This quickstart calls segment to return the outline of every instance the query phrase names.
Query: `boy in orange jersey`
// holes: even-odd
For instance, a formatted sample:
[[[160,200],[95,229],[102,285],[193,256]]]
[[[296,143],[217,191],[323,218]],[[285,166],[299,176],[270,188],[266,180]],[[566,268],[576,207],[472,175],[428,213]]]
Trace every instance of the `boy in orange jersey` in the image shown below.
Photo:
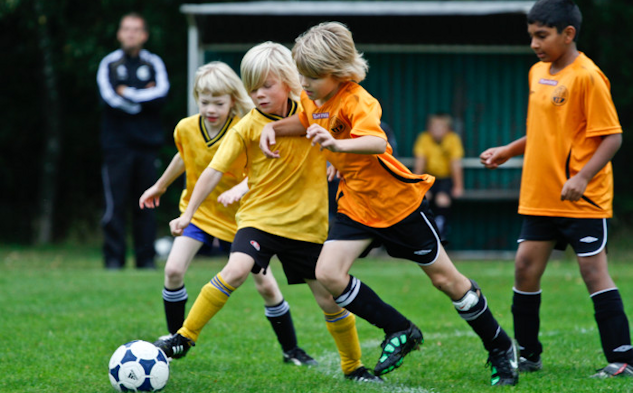
[[[612,215],[613,181],[611,160],[621,145],[622,131],[611,96],[609,81],[597,66],[584,54],[578,51],[576,45],[582,18],[579,8],[570,0],[540,0],[533,6],[527,18],[532,48],[541,61],[532,67],[529,74],[530,95],[528,108],[526,136],[507,145],[486,150],[479,157],[487,168],[494,169],[512,157],[525,154],[518,213],[524,216],[515,263],[515,282],[513,290],[513,311],[515,336],[521,348],[520,371],[536,371],[542,368],[542,346],[538,339],[541,296],[540,281],[553,248],[564,250],[569,243],[576,253],[582,276],[594,305],[596,319],[604,353],[609,364],[598,372],[594,377],[633,376],[633,356],[628,321],[619,292],[608,272],[606,250],[608,220]]]
[[[285,143],[288,138],[275,139],[275,135],[282,136],[307,134],[313,144],[319,144],[326,158],[339,173],[341,178],[337,197],[338,212],[318,261],[316,272],[317,279],[328,289],[340,306],[384,330],[385,338],[382,344],[382,354],[374,370],[375,375],[383,375],[400,366],[405,356],[423,342],[422,333],[412,322],[383,300],[369,287],[348,273],[354,261],[374,246],[383,244],[390,255],[415,261],[429,277],[434,285],[450,297],[460,316],[465,319],[483,341],[492,367],[491,385],[515,385],[518,381],[516,349],[512,341],[495,320],[478,285],[458,272],[441,245],[434,219],[423,196],[433,183],[434,177],[427,175],[415,175],[393,157],[384,132],[380,127],[381,108],[378,102],[358,84],[366,75],[367,63],[356,50],[350,31],[343,25],[335,21],[314,26],[296,40],[293,55],[301,74],[303,111],[296,116],[266,125],[259,146],[270,157],[283,157],[281,152],[270,150],[270,146]]]
[[[146,190],[139,199],[140,209],[158,207],[161,197],[169,186],[182,174],[186,172],[186,187],[181,194],[180,211],[185,212],[195,185],[201,174],[217,152],[229,129],[254,107],[253,103],[236,73],[226,63],[214,61],[200,67],[196,72],[193,93],[200,113],[181,120],[175,128],[174,139],[178,150],[167,169],[154,185]],[[228,252],[237,230],[235,218],[242,195],[248,191],[244,173],[245,157],[240,157],[227,172],[215,190],[202,204],[181,236],[177,237],[166,261],[164,287],[162,295],[169,333],[173,335],[183,324],[188,296],[184,281],[185,273],[196,254],[203,245],[212,246],[214,239],[218,239],[222,250]],[[284,362],[299,365],[316,365],[315,361],[298,346],[289,305],[285,300],[272,274],[253,274],[254,282],[265,303],[265,315],[271,324],[282,348]]]
[[[332,296],[315,278],[315,266],[327,233],[327,187],[325,173],[326,163],[318,148],[311,146],[310,141],[299,138],[288,139],[279,149],[286,153],[286,160],[272,161],[265,157],[258,147],[261,131],[266,124],[295,114],[300,106],[297,101],[300,88],[297,70],[289,50],[280,44],[266,42],[250,49],[243,58],[241,66],[242,80],[256,107],[229,131],[210,164],[202,173],[196,184],[187,207],[182,216],[169,223],[173,235],[181,235],[192,219],[197,209],[214,189],[236,160],[245,155],[249,191],[242,199],[236,217],[238,226],[228,262],[219,274],[203,287],[181,328],[170,338],[154,343],[172,357],[183,357],[196,342],[203,328],[226,303],[231,295],[246,279],[250,273],[266,272],[272,256],[277,255],[282,265],[289,284],[307,283],[324,314],[327,328],[336,343],[341,359],[341,367],[347,379],[358,381],[383,382],[380,378],[371,374],[361,363],[361,351],[353,314],[337,305]]]

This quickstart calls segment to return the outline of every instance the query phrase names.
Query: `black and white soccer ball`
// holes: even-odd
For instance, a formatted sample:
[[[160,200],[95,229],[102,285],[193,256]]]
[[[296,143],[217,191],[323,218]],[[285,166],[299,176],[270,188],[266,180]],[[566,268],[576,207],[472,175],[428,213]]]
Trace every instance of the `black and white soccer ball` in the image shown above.
[[[164,388],[168,381],[170,372],[168,360],[164,352],[149,342],[140,340],[136,340],[120,346],[112,355],[109,362],[109,378],[112,385],[117,391],[126,392],[151,392],[158,391]]]

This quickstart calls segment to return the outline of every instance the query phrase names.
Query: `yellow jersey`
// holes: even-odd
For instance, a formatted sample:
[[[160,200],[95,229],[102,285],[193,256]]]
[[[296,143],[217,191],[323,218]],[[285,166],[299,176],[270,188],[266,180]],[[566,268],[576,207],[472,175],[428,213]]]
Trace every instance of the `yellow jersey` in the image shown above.
[[[181,213],[185,211],[196,183],[201,175],[217,152],[222,141],[226,136],[229,128],[238,123],[240,117],[233,117],[228,119],[220,132],[214,138],[210,137],[204,123],[203,118],[199,115],[194,115],[181,120],[177,125],[174,132],[174,139],[180,155],[185,165],[186,187],[182,192],[179,206]],[[240,203],[235,203],[226,207],[217,201],[218,196],[243,181],[244,177],[245,157],[241,157],[236,159],[231,167],[227,169],[219,184],[200,206],[193,216],[192,223],[207,233],[219,239],[229,242],[233,241],[237,228],[235,216]]]
[[[623,132],[611,97],[609,80],[588,57],[581,53],[573,63],[554,75],[549,72],[551,63],[537,63],[531,69],[529,75],[530,92],[528,109],[525,154],[519,205],[519,214],[530,215],[581,218],[607,218],[612,216],[613,182],[612,166],[610,162],[591,179],[582,198],[577,202],[559,200],[565,182],[580,171],[591,158],[600,144],[602,136]]]
[[[238,228],[253,227],[268,233],[291,239],[315,243],[323,243],[327,237],[328,221],[328,205],[326,167],[326,162],[318,146],[311,146],[311,141],[304,137],[279,137],[274,149],[279,150],[281,157],[277,159],[267,158],[259,148],[259,142],[262,129],[268,123],[282,118],[278,116],[264,113],[255,108],[236,125],[229,132],[209,166],[223,173],[231,168],[234,161],[242,155],[246,155],[249,191],[242,199],[241,204],[236,216]],[[290,101],[291,108],[288,116],[295,114],[300,107],[296,102]]]
[[[451,131],[446,134],[439,143],[433,138],[429,132],[425,131],[420,134],[416,140],[413,151],[416,157],[424,157],[426,164],[424,172],[441,179],[450,178],[452,173],[451,166],[451,161],[461,159],[464,155],[464,151],[461,139],[457,133]]]

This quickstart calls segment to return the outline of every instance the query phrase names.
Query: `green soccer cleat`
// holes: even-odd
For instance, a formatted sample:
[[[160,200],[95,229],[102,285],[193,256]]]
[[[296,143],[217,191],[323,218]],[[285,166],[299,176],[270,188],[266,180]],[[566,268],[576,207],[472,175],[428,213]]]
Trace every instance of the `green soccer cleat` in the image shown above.
[[[515,385],[519,382],[518,363],[518,357],[516,345],[513,340],[511,346],[508,350],[494,349],[489,353],[487,365],[490,365],[492,373],[491,376],[491,386],[498,386]]]
[[[423,343],[423,337],[422,333],[418,327],[411,322],[409,328],[403,331],[397,332],[387,336],[381,345],[383,351],[379,360],[374,369],[374,374],[378,376],[386,374],[394,370],[402,365],[404,358],[410,351],[419,349],[419,345]]]

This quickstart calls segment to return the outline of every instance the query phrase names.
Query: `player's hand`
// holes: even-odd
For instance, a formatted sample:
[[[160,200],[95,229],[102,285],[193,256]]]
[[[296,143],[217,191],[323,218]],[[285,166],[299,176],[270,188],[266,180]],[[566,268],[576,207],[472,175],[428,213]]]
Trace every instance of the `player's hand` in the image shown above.
[[[182,235],[184,229],[190,224],[190,220],[182,216],[171,221],[169,225],[170,225],[170,230],[172,235],[174,236],[178,236]]]
[[[306,137],[312,140],[312,146],[319,144],[321,150],[327,149],[333,152],[338,152],[339,150],[337,140],[333,137],[329,131],[317,124],[313,124],[305,131],[307,132]]]
[[[454,198],[459,198],[464,195],[464,191],[463,187],[460,187],[454,186],[451,191],[451,196]]]
[[[496,169],[500,165],[506,162],[510,157],[506,150],[504,145],[500,147],[496,147],[490,148],[481,153],[479,157],[481,163],[488,169]]]
[[[588,181],[581,177],[576,175],[567,180],[564,185],[561,192],[561,201],[569,200],[570,201],[578,201],[583,195],[587,187]]]
[[[279,150],[272,151],[271,146],[274,146],[276,143],[276,137],[274,129],[272,123],[267,123],[264,127],[261,133],[259,146],[262,151],[266,157],[271,158],[280,158]]]
[[[118,85],[115,90],[118,95],[123,96],[123,94],[125,90],[128,86],[124,85]]]
[[[334,178],[340,179],[341,177],[341,173],[332,165],[328,165],[327,168],[327,178],[328,182],[330,182],[334,180]]]
[[[164,194],[166,190],[158,188],[155,184],[149,188],[143,193],[139,199],[139,206],[141,209],[148,208],[157,208],[160,204],[160,197]]]
[[[217,201],[227,207],[232,204],[239,201],[242,197],[245,194],[241,192],[243,191],[237,189],[237,187],[235,187],[231,189],[224,192],[218,197]]]

